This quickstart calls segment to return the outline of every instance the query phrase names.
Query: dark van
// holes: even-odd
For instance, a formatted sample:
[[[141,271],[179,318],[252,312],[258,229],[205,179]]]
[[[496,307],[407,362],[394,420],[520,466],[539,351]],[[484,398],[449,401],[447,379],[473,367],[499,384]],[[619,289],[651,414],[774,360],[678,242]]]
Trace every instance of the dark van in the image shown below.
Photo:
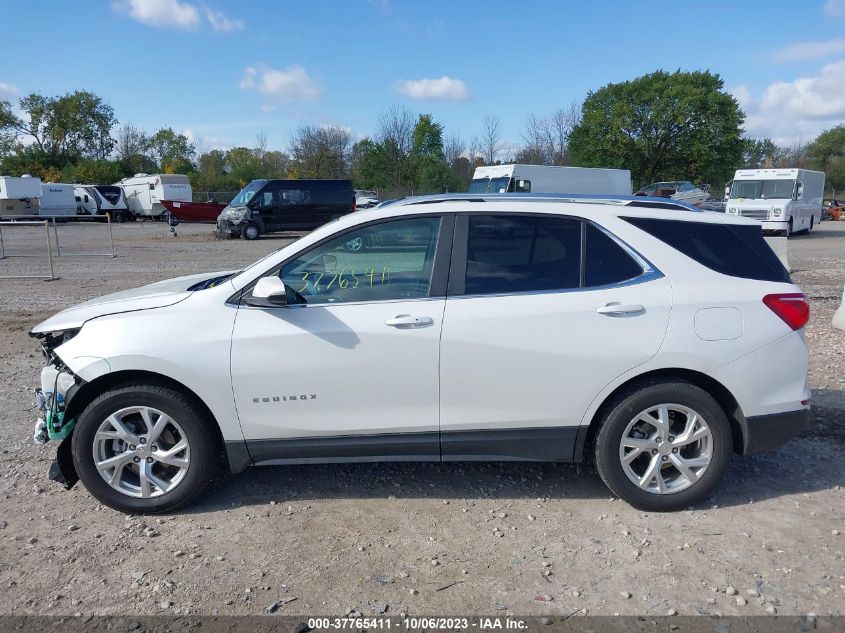
[[[257,239],[263,233],[291,230],[310,230],[355,210],[355,194],[350,180],[316,179],[276,180],[259,179],[253,181],[243,189],[219,215],[217,222],[218,234],[227,237],[239,236],[249,240]]]

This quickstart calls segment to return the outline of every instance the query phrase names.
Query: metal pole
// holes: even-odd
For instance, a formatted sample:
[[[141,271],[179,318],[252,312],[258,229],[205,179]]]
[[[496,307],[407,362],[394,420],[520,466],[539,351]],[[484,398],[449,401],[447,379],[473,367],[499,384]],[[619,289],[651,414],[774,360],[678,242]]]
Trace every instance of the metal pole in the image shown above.
[[[111,213],[107,212],[106,214],[109,234],[111,251],[111,258],[115,258],[115,254],[113,240],[113,233],[111,219]]]
[[[5,259],[5,251],[2,233],[2,226],[0,226],[0,259]]]
[[[62,255],[61,254],[60,247],[59,238],[57,230],[57,225],[55,215],[52,219],[57,250],[57,257]]]
[[[52,253],[52,249],[50,241],[49,223],[46,219],[44,222],[46,239],[47,252],[50,271],[50,280],[54,280],[55,278]],[[54,227],[55,225],[55,217],[54,219]]]

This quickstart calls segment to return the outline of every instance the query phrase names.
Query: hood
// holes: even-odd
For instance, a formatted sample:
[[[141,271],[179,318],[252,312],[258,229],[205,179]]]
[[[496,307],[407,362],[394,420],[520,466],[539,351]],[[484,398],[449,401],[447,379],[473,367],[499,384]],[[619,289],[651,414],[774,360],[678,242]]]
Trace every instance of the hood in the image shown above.
[[[189,288],[202,281],[232,274],[238,271],[223,271],[215,273],[203,273],[164,280],[137,288],[105,295],[68,308],[54,315],[33,328],[30,333],[37,334],[80,328],[87,321],[98,317],[126,312],[165,307],[179,302],[190,296],[192,292]]]

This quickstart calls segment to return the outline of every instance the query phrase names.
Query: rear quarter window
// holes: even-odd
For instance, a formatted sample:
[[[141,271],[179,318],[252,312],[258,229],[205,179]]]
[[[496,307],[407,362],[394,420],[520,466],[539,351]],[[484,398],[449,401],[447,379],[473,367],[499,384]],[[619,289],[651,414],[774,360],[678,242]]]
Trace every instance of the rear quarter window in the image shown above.
[[[790,282],[789,274],[772,250],[764,240],[761,227],[753,226],[709,223],[647,218],[624,217],[624,220],[655,237],[671,247],[710,269],[729,276],[772,282]]]

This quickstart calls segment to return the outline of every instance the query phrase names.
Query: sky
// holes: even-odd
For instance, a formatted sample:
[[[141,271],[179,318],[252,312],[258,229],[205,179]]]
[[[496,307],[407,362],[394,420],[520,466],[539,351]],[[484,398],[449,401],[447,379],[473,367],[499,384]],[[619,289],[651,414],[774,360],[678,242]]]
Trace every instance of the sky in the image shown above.
[[[660,69],[709,70],[719,74],[748,115],[745,126],[748,136],[771,138],[783,145],[809,141],[822,130],[845,121],[845,0],[711,0],[705,3],[681,0],[504,1],[380,0],[113,0],[4,2],[3,48],[0,57],[0,99],[15,100],[31,92],[54,95],[83,88],[97,93],[113,107],[120,122],[134,124],[150,132],[167,125],[190,136],[201,150],[255,145],[258,134],[266,134],[268,150],[287,147],[292,130],[302,124],[342,126],[360,139],[374,132],[379,114],[397,103],[416,113],[429,113],[466,140],[480,134],[484,115],[498,116],[506,145],[518,146],[528,114],[542,116],[584,98],[589,91]]]

